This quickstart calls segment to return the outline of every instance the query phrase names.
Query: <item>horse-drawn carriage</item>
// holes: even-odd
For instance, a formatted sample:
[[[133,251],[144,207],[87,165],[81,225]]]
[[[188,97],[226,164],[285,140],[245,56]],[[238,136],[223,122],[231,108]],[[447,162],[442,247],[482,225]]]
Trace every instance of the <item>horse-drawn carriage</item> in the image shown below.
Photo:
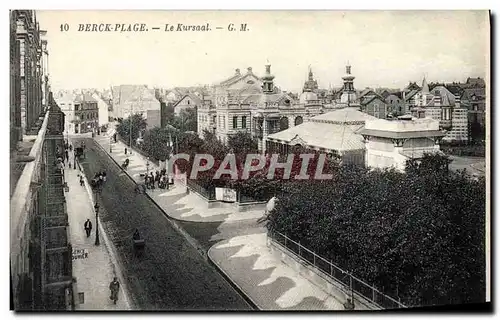
[[[75,150],[75,157],[79,159],[85,159],[84,147],[76,147]]]

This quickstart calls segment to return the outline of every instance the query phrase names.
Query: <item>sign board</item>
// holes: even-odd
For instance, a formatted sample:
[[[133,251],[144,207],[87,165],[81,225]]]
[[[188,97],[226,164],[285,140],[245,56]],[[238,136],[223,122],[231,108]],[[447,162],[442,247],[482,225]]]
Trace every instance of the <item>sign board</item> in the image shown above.
[[[216,188],[216,200],[226,202],[236,202],[237,200],[237,195],[235,190],[234,189],[224,188]]]
[[[72,253],[72,260],[87,259],[89,254],[88,250],[86,249],[74,249]]]

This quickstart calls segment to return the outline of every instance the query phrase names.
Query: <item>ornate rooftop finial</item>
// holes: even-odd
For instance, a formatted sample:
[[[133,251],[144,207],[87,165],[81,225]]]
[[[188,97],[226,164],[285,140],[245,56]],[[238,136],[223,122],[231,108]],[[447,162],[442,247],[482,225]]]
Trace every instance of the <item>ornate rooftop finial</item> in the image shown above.
[[[346,67],[346,72],[349,76],[351,73],[351,67],[349,63],[349,62],[348,60]]]

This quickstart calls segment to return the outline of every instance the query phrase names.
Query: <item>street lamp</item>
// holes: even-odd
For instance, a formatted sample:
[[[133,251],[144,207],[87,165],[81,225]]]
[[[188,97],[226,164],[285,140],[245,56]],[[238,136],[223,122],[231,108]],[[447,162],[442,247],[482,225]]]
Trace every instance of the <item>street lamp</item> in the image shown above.
[[[150,166],[149,161],[149,156],[147,159],[146,168],[147,166],[147,171],[146,175],[149,175],[149,164]]]
[[[98,215],[100,206],[98,204],[96,198],[96,202],[94,207],[96,214],[96,234],[95,245],[98,246],[100,245],[99,234],[99,224]]]

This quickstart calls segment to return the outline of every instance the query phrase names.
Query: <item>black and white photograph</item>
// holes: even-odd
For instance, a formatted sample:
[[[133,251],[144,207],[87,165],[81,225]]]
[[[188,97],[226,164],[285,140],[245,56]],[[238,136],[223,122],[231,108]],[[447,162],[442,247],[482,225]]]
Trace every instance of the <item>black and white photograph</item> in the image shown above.
[[[206,311],[228,312],[297,311],[352,312],[407,311],[445,307],[491,308],[490,216],[491,204],[491,11],[485,10],[98,10],[10,9],[9,13],[10,199],[10,307],[14,312],[93,311]]]

